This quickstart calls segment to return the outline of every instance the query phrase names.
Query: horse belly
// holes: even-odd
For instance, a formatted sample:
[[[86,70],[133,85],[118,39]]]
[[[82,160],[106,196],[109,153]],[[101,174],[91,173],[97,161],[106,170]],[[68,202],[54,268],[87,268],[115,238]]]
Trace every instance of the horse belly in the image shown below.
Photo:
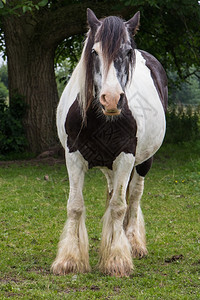
[[[143,134],[140,135],[140,132],[138,132],[137,141],[138,141],[137,145],[136,154],[136,160],[135,165],[140,164],[145,161],[156,153],[162,144],[165,134],[166,127],[165,116],[163,111],[161,111],[161,113],[156,117],[156,116],[152,116],[152,118],[147,118],[143,124]]]

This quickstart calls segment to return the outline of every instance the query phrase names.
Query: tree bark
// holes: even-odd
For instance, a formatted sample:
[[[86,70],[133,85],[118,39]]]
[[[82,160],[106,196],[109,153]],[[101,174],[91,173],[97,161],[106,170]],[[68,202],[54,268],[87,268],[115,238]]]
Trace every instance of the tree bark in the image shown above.
[[[55,47],[46,48],[40,39],[34,38],[37,36],[34,28],[29,28],[28,33],[27,30],[27,18],[22,18],[13,17],[5,20],[4,27],[7,56],[10,100],[11,102],[16,93],[24,97],[25,102],[27,106],[27,112],[23,121],[26,134],[29,146],[29,150],[35,153],[40,153],[56,143],[57,139],[56,130],[55,112],[58,101],[58,96],[54,70],[54,65]]]

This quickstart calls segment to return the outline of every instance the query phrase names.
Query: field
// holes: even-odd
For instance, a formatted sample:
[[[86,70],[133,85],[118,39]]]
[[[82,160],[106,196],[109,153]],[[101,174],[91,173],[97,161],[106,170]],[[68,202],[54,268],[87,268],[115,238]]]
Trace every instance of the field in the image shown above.
[[[146,178],[142,206],[145,219],[147,236],[148,256],[140,260],[134,259],[135,270],[129,278],[117,278],[105,276],[98,271],[98,252],[102,229],[101,219],[104,214],[106,190],[104,177],[99,170],[94,169],[88,172],[85,181],[84,194],[87,212],[87,227],[89,236],[91,273],[62,276],[55,276],[50,273],[50,267],[55,257],[58,242],[66,217],[66,203],[69,187],[65,165],[59,163],[51,165],[43,163],[17,163],[0,165],[0,222],[1,226],[0,235],[0,299],[140,299],[200,299],[200,153],[200,143],[194,144],[164,145],[156,156],[153,166]]]

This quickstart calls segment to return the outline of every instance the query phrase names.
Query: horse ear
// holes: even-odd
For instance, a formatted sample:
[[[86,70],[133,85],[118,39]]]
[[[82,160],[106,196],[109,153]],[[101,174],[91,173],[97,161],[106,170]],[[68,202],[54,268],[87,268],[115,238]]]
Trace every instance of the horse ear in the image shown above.
[[[97,30],[96,29],[101,25],[101,23],[97,18],[93,11],[91,9],[87,8],[87,20],[90,27],[93,32]]]
[[[129,21],[125,22],[125,24],[127,27],[129,31],[133,33],[133,35],[135,35],[139,29],[140,21],[140,11],[138,11]]]

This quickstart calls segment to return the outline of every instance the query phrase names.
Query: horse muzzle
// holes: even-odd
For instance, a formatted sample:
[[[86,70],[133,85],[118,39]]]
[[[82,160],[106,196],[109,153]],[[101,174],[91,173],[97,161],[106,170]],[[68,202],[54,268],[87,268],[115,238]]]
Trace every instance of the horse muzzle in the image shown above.
[[[100,100],[100,102],[102,106],[103,113],[108,116],[115,116],[120,115],[121,112],[124,95],[124,93],[119,93],[121,94],[107,94],[101,95]]]
[[[103,107],[102,108],[104,115],[109,116],[115,116],[120,115],[121,111],[122,110],[117,108],[115,109],[107,109]]]

